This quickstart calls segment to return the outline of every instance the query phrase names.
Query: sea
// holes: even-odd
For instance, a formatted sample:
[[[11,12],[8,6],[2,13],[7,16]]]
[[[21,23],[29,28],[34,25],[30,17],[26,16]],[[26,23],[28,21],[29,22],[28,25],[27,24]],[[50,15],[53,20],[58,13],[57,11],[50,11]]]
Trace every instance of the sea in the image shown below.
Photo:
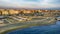
[[[54,24],[50,25],[48,25],[36,26],[32,26],[27,28],[19,29],[6,33],[7,34],[60,34],[60,21],[58,21]]]

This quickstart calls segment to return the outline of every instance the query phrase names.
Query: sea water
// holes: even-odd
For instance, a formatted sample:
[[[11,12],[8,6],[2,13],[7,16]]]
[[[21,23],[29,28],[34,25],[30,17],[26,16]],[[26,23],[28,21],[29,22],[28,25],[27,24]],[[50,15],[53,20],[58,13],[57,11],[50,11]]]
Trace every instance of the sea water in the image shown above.
[[[32,26],[28,28],[25,28],[12,31],[7,33],[8,34],[60,34],[60,21],[57,21],[56,24],[51,25],[39,26]]]

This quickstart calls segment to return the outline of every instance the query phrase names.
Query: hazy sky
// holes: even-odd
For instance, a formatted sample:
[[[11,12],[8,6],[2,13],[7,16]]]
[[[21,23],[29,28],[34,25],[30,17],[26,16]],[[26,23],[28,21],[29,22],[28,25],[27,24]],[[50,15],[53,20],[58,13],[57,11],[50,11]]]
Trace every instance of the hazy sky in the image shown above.
[[[55,8],[59,7],[60,9],[60,0],[0,0],[0,7],[4,7],[2,6],[7,7],[11,7],[24,8]]]

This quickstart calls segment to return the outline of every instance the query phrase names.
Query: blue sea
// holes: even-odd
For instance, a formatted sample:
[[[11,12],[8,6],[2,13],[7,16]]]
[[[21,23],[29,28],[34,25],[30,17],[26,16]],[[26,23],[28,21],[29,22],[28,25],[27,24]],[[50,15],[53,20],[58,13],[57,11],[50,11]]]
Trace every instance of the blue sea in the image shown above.
[[[9,32],[6,34],[60,34],[60,21],[57,21],[56,24],[51,25],[39,26],[32,26],[28,28],[20,29]]]

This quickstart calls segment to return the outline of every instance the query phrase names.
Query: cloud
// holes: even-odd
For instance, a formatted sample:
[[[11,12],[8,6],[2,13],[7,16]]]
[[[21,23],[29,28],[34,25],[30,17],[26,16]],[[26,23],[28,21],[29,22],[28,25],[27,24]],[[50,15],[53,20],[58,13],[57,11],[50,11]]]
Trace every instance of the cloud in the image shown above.
[[[23,1],[30,2],[39,2],[39,0],[25,0]],[[41,1],[42,0],[40,0],[40,1]]]
[[[16,7],[29,8],[53,8],[60,7],[60,0],[0,0],[0,6],[4,6],[8,7],[6,6],[11,7]]]

